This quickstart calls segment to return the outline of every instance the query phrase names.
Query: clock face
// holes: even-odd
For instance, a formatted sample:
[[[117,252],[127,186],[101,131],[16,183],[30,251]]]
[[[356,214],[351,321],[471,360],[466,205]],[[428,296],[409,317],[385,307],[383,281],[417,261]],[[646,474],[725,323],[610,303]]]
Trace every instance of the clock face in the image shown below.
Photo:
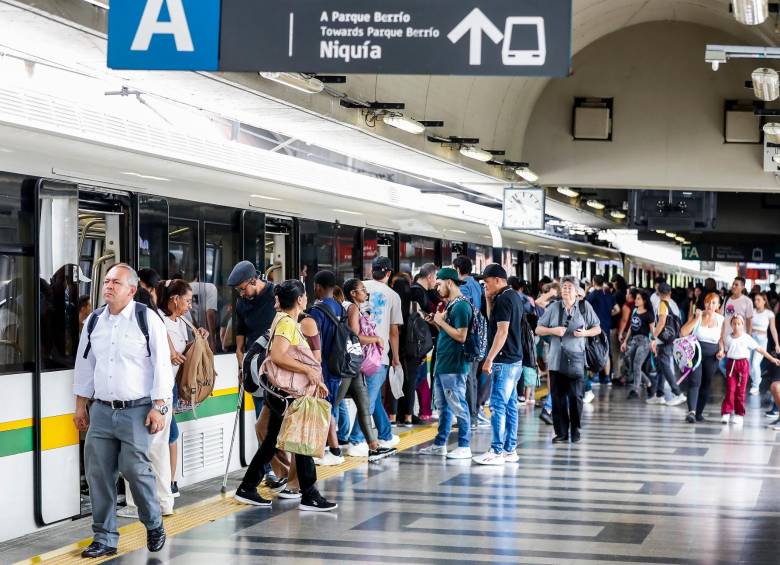
[[[509,229],[544,229],[544,196],[543,189],[505,189],[504,202],[504,228]]]

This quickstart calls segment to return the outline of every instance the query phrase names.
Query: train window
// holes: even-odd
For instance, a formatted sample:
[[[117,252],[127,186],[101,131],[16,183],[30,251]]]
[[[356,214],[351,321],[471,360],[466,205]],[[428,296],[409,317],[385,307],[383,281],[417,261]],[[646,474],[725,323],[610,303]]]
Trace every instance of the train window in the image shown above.
[[[267,280],[277,283],[292,277],[293,245],[292,230],[293,224],[291,219],[268,217],[266,221],[264,245],[264,267]]]
[[[177,278],[189,281],[194,280],[198,275],[199,268],[198,251],[198,221],[176,218],[170,218],[168,236],[169,244],[168,267],[168,276],[172,279]]]
[[[164,198],[147,195],[139,195],[138,200],[139,233],[138,250],[138,268],[152,268],[163,277],[167,277],[168,255],[168,201]]]
[[[335,247],[335,268],[334,272],[338,283],[342,285],[345,280],[355,277],[360,277],[362,268],[361,243],[361,229],[350,226],[339,225],[336,230]]]
[[[33,246],[34,206],[34,186],[25,186],[25,177],[1,173],[0,178],[0,374],[34,370],[35,349],[33,317],[34,300],[38,293],[34,283],[34,250]]]
[[[518,251],[506,248],[502,250],[502,265],[510,277],[511,276],[520,276],[522,277],[519,271],[519,266]]]
[[[486,265],[492,262],[492,247],[478,244],[468,244],[468,255],[472,261],[472,273],[482,273]]]
[[[321,270],[329,270],[334,271],[334,261],[333,257],[334,247],[334,225],[330,223],[306,220],[301,220],[299,224],[300,236],[300,277],[305,286],[310,302],[314,296],[313,278],[316,273]]]
[[[79,255],[78,191],[75,186],[62,183],[42,182],[39,189],[39,207],[40,213],[39,234],[40,314],[41,332],[41,370],[70,369],[74,364],[79,335],[79,318],[78,314],[80,270],[78,265]]]
[[[242,259],[252,262],[256,267],[263,267],[263,263],[265,259],[265,214],[258,212],[247,210],[243,210],[242,215],[243,255]]]
[[[399,250],[400,262],[400,271],[409,273],[413,275],[419,272],[420,268],[423,264],[437,261],[436,250],[436,239],[405,235],[401,235],[399,239],[400,246]]]
[[[225,329],[232,316],[232,290],[226,283],[233,266],[240,260],[239,244],[237,232],[232,225],[204,222],[205,258],[204,271],[202,279],[197,277],[191,283],[193,290],[193,302],[192,309],[193,321],[209,330],[209,343],[215,353],[234,350],[234,343],[231,337],[225,338]]]

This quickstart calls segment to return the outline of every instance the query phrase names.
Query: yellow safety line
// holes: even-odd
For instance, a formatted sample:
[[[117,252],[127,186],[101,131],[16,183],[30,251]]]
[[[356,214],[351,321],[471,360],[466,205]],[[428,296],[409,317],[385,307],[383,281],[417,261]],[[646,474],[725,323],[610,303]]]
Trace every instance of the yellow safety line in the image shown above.
[[[238,502],[233,498],[234,490],[175,510],[175,515],[163,518],[168,537],[173,536],[240,511],[255,508]],[[91,537],[58,549],[20,561],[16,565],[25,565],[42,563],[53,564],[84,563],[79,553],[92,542]],[[146,544],[146,529],[139,521],[119,528],[120,538],[117,555],[123,555],[144,548]],[[400,442],[396,449],[401,451],[431,440],[436,436],[437,430],[435,424],[400,433]],[[343,465],[317,468],[317,480],[325,480],[367,464],[367,458],[356,458],[348,457]],[[268,499],[274,496],[267,488],[261,487],[260,494]],[[89,563],[100,563],[116,556],[112,556],[101,559],[90,559]]]

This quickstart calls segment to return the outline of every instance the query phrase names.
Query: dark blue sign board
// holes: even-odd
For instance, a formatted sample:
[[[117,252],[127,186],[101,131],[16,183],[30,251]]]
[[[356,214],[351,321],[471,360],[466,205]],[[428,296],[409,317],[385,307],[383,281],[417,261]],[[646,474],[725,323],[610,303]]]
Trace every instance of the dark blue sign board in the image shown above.
[[[566,76],[570,72],[572,0],[220,0],[112,0],[109,16],[109,68],[336,73],[541,76]]]

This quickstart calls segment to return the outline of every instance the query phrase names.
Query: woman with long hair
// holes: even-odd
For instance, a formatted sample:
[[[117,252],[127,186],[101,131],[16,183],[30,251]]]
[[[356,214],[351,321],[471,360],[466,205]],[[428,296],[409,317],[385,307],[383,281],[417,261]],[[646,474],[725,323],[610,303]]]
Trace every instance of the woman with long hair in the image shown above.
[[[772,336],[775,347],[775,352],[780,354],[780,346],[775,321],[775,315],[769,306],[769,300],[766,293],[760,292],[753,297],[754,305],[754,311],[752,321],[752,336],[758,344],[760,348],[767,349],[770,331]],[[750,394],[754,395],[758,394],[762,376],[761,366],[763,358],[756,350],[752,354],[750,370],[751,383]]]
[[[626,360],[630,368],[630,373],[633,377],[632,387],[628,394],[627,399],[638,398],[643,383],[651,383],[650,378],[643,372],[643,366],[651,350],[653,343],[651,339],[655,324],[655,317],[649,296],[644,290],[632,289],[631,294],[635,305],[630,317],[629,327],[621,346],[621,351],[626,353]]]
[[[703,411],[709,398],[710,389],[713,377],[718,368],[719,361],[725,354],[721,346],[721,340],[724,318],[719,312],[720,304],[720,296],[715,292],[711,292],[704,298],[704,310],[696,309],[693,315],[681,329],[681,336],[695,335],[701,347],[701,361],[688,377],[688,391],[687,396],[688,412],[685,422],[692,423],[704,421]]]
[[[304,285],[298,280],[291,279],[274,286],[274,293],[278,302],[279,310],[272,325],[272,332],[268,355],[273,363],[280,368],[306,376],[310,384],[324,389],[320,366],[311,366],[301,362],[291,355],[291,346],[308,350],[309,346],[297,321],[306,308],[307,297]],[[284,392],[276,389],[268,383],[269,389],[265,402],[270,412],[267,433],[249,466],[234,497],[240,502],[256,506],[270,507],[272,502],[261,497],[257,490],[265,472],[265,467],[273,458],[276,452],[276,445],[287,403]],[[316,488],[316,468],[312,457],[295,453],[296,469],[302,495],[299,510],[324,512],[336,509],[338,504],[327,501]]]

